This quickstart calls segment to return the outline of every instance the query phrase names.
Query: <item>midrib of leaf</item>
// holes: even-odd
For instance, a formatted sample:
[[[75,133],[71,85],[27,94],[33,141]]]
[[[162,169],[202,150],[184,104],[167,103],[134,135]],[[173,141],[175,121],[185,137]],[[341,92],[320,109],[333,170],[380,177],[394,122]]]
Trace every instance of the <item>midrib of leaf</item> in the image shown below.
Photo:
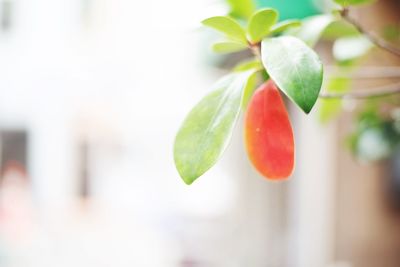
[[[304,80],[303,80],[301,75],[300,74],[296,64],[294,64],[294,67],[296,74],[299,78],[300,79],[301,91],[303,98],[303,104],[306,103],[307,103],[307,101],[306,97],[305,92]]]
[[[229,93],[235,89],[235,84],[239,81],[235,81],[224,91],[226,91],[223,96],[221,101],[213,115],[212,118],[208,124],[205,131],[200,140],[200,149],[201,153],[197,153],[196,158],[196,163],[193,173],[192,171],[192,176],[194,173],[196,177],[200,167],[199,160],[200,160],[200,156],[202,156],[208,142],[205,142],[205,137],[211,132],[211,128],[214,124],[217,116],[224,105],[229,98]],[[238,107],[238,111],[236,113],[233,121],[236,121],[240,110]],[[224,150],[226,146],[224,143],[224,147],[221,149]],[[222,90],[224,89],[219,89]]]
[[[296,64],[293,64],[293,68],[296,73],[296,76],[300,78],[301,91],[303,98],[303,103],[306,103],[307,101],[306,97],[305,92],[304,82],[300,74]],[[287,50],[287,44],[283,44],[284,48],[283,50],[289,60],[290,56]],[[288,93],[288,95],[292,100],[292,95],[291,97]]]

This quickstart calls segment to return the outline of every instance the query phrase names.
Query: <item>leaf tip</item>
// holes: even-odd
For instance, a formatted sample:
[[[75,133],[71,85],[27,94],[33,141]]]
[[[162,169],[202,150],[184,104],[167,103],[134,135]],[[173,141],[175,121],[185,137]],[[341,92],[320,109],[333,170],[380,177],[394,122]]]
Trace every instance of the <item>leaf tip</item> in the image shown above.
[[[192,183],[197,179],[189,179],[181,177],[185,184],[189,186],[193,184]]]
[[[181,166],[175,158],[175,166],[178,173],[181,178],[186,185],[190,185],[199,177],[194,175],[189,175],[186,168]]]
[[[207,25],[208,21],[212,18],[207,18],[200,21],[202,22],[199,22],[203,25]]]
[[[304,113],[308,115],[311,111],[312,110],[312,106],[304,106],[300,108],[302,109]]]
[[[190,174],[182,170],[176,165],[177,170],[181,178],[186,185],[190,185],[200,177],[202,175]]]

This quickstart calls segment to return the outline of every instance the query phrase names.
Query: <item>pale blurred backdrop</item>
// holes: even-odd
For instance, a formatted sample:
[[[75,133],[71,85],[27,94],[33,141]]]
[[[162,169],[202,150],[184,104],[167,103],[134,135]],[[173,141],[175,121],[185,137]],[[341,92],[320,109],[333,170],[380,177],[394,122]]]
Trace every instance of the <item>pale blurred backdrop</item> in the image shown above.
[[[296,171],[290,181],[281,183],[268,182],[257,174],[250,165],[244,152],[240,124],[225,156],[210,172],[190,186],[185,185],[178,176],[173,163],[172,146],[176,131],[187,112],[207,92],[214,81],[227,71],[219,67],[225,59],[211,54],[208,45],[213,37],[211,32],[200,27],[199,21],[206,17],[228,12],[224,1],[210,0],[193,1],[183,0],[0,0],[0,267],[11,267],[240,267],[321,267],[400,266],[400,260],[385,265],[385,258],[399,256],[400,231],[391,218],[393,244],[391,253],[384,251],[376,256],[378,264],[368,265],[358,263],[370,250],[346,242],[346,224],[363,209],[364,199],[379,199],[379,183],[370,182],[382,176],[377,168],[357,165],[341,144],[341,136],[346,120],[325,126],[320,125],[313,114],[306,116],[293,107],[292,118],[296,132],[297,154]],[[373,225],[352,239],[363,244],[380,240],[381,226]],[[352,192],[365,183],[372,184],[370,191],[352,198]],[[378,212],[364,213],[362,220],[375,220],[384,216]],[[355,207],[350,213],[340,208],[348,205]],[[343,206],[343,197],[349,201]]]

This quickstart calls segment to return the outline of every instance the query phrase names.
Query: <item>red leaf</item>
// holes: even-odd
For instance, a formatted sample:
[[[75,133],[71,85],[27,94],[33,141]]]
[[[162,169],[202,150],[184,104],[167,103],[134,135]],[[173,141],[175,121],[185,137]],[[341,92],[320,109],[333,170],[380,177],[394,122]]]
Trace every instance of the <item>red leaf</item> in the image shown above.
[[[261,85],[255,92],[249,104],[245,119],[245,140],[247,152],[251,162],[260,173],[267,178],[277,180],[284,179],[291,175],[294,167],[294,141],[293,132],[286,108],[278,89],[272,80]]]

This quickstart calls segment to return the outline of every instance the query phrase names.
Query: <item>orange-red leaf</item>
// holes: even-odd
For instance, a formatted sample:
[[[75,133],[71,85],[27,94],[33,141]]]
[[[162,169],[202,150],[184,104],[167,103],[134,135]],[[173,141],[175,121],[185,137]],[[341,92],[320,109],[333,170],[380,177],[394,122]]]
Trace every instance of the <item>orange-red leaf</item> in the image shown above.
[[[286,108],[278,89],[272,80],[270,80],[259,87],[254,94],[249,104],[245,119],[245,142],[248,155],[252,163],[259,172],[268,179],[276,179],[274,180],[284,179],[291,175],[294,167],[294,141],[293,132]]]

